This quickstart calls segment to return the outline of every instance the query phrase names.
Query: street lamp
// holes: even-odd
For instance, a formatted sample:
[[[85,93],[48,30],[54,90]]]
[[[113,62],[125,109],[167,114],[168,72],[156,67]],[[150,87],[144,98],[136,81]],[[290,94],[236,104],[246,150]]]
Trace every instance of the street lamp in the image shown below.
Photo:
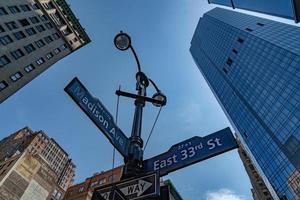
[[[167,99],[165,95],[159,90],[155,83],[144,74],[141,70],[140,62],[134,49],[132,46],[129,34],[121,32],[115,36],[114,40],[114,44],[116,48],[122,51],[129,49],[131,50],[135,58],[137,64],[138,70],[136,74],[136,89],[139,93],[134,94],[117,90],[116,95],[123,96],[135,99],[135,110],[132,129],[131,136],[129,139],[130,143],[128,149],[128,156],[124,157],[125,166],[123,172],[122,179],[133,177],[142,173],[143,151],[143,141],[141,137],[143,107],[144,107],[146,102],[151,102],[154,106],[161,107],[166,105]],[[146,89],[149,85],[150,82],[153,85],[156,91],[152,98],[146,96]]]

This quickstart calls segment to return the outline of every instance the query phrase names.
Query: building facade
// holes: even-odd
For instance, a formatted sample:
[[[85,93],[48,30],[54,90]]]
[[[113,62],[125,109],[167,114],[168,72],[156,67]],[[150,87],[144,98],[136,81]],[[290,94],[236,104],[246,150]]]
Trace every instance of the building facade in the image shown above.
[[[270,193],[263,180],[256,169],[247,153],[244,148],[240,142],[238,142],[239,145],[238,152],[246,171],[248,175],[253,188],[251,189],[252,195],[254,200],[271,200],[273,199]]]
[[[175,187],[170,180],[167,180],[163,181],[163,179],[160,183],[160,200],[183,200],[183,199],[178,192]]]
[[[112,169],[114,170],[110,170],[103,172],[94,174],[93,176],[88,178],[83,182],[69,187],[64,197],[64,200],[91,200],[93,193],[94,189],[97,187],[115,182],[121,181],[120,180],[122,175],[123,169],[122,165],[119,167]]]
[[[90,42],[89,38],[68,5],[64,0],[0,0],[0,103],[2,102],[55,63],[64,57]]]
[[[299,22],[300,20],[300,2],[297,0],[278,0],[274,1],[264,0],[208,0],[209,3],[212,3],[227,6],[234,8],[238,8],[253,11],[259,12],[276,16],[295,20],[295,22]]]
[[[297,27],[220,8],[216,8],[206,13],[200,20],[192,40],[190,50],[195,62],[203,75],[237,133],[237,135],[258,172],[264,181],[274,199],[287,199],[292,200],[298,198],[288,182],[293,182],[290,177],[300,170],[300,112],[299,108],[300,98],[300,29]]]
[[[55,199],[52,195],[53,190],[55,190],[56,186],[57,177],[54,171],[49,168],[49,165],[42,160],[38,155],[33,155],[26,151],[22,152],[24,153],[17,154],[7,160],[0,163],[0,199],[7,200],[32,200],[30,199],[39,200],[48,200]]]
[[[34,132],[27,127],[26,127],[18,131],[5,138],[0,141],[0,162],[4,162],[19,155],[28,154],[39,162],[39,165],[46,166],[55,176],[53,179],[55,183],[55,186],[51,194],[53,197],[53,199],[62,199],[62,198],[68,187],[72,185],[74,181],[75,171],[75,165],[71,160],[66,152],[59,146],[54,139],[50,138],[42,131]]]

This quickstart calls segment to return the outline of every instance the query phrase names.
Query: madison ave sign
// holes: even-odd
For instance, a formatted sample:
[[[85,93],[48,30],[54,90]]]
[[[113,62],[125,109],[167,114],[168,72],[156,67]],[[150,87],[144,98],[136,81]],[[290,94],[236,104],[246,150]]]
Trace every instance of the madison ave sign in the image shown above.
[[[65,90],[69,95],[85,113],[95,124],[105,135],[113,145],[124,157],[127,156],[127,152],[129,141],[127,137],[116,125],[112,116],[109,112],[99,100],[99,99],[93,97],[78,79],[76,76],[65,88]]]
[[[237,148],[236,142],[229,128],[224,129],[204,137],[200,137],[196,136],[172,146],[168,151],[152,158],[145,160],[143,164],[145,172],[149,172],[158,171],[161,177],[169,173],[182,168],[198,162],[218,155],[233,149]]]

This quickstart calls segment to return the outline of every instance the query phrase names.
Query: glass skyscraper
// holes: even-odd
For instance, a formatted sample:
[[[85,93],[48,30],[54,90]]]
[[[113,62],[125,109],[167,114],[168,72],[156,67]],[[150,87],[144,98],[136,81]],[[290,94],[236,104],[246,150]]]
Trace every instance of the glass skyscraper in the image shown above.
[[[192,38],[190,50],[194,60],[236,131],[238,136],[271,193],[274,199],[287,199],[292,200],[300,198],[300,28],[293,26],[220,8],[216,8],[206,13],[200,20]]]
[[[239,8],[247,10],[254,11],[286,18],[295,20],[295,22],[299,22],[300,20],[300,1],[298,0],[208,0],[209,3],[212,3],[227,6],[234,8]]]

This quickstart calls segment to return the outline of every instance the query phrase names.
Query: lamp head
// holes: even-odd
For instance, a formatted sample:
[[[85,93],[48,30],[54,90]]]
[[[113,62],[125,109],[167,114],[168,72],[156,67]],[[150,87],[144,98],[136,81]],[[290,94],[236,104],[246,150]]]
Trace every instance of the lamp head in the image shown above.
[[[153,103],[154,106],[159,107],[165,106],[167,101],[167,97],[161,92],[159,91],[153,95],[152,98],[159,101],[164,102],[162,103],[163,104]]]
[[[131,39],[129,35],[125,33],[124,34],[121,30],[121,32],[115,36],[114,40],[114,44],[118,50],[124,51],[128,49],[131,45]]]

